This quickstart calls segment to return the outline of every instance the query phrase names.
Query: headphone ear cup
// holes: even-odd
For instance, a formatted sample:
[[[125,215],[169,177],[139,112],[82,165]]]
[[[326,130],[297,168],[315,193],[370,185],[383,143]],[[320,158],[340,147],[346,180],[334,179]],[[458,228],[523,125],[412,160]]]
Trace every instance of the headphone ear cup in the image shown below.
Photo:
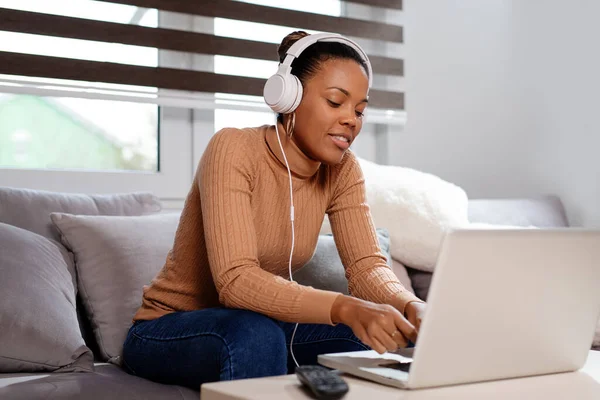
[[[298,106],[302,98],[303,89],[299,80],[296,76],[291,74],[287,75],[282,75],[278,73],[270,77],[265,84],[263,91],[263,96],[265,101],[274,112],[286,114],[294,111]]]
[[[284,77],[285,82],[283,91],[280,102],[279,101],[278,106],[279,112],[285,114],[290,113],[297,107],[296,100],[298,93],[298,89],[302,90],[300,83],[298,79],[295,75],[289,74]]]
[[[303,87],[299,79],[294,75],[290,75],[293,79],[294,83],[290,85],[290,86],[294,88],[294,93],[290,93],[290,98],[293,94],[294,98],[294,99],[292,104],[290,108],[287,112],[290,113],[296,110],[300,103],[303,95]]]
[[[286,77],[281,75],[278,73],[271,76],[267,81],[263,89],[263,96],[265,101],[274,112],[281,113],[282,103],[285,99],[286,83]]]

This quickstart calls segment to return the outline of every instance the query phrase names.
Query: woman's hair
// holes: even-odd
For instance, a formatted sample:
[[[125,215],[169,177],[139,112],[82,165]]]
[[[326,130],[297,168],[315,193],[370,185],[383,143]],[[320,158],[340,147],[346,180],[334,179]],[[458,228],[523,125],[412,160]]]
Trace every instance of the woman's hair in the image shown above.
[[[356,50],[345,44],[337,42],[316,42],[311,45],[302,52],[298,58],[294,59],[291,65],[291,73],[298,77],[302,85],[319,71],[322,63],[331,59],[350,59],[355,61],[361,65],[365,71],[368,71],[367,65]],[[302,31],[294,31],[283,38],[281,43],[278,48],[279,59],[280,63],[284,61],[287,51],[295,42],[304,37],[309,36],[308,32]],[[280,113],[277,118],[282,122],[282,116]]]

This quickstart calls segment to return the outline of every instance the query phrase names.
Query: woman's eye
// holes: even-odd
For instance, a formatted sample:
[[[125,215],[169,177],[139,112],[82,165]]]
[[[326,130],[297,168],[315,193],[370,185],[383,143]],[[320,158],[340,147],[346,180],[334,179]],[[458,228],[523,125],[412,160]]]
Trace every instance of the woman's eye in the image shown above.
[[[330,100],[327,100],[331,106],[336,108],[340,106],[340,104],[338,103],[336,103]]]
[[[358,118],[362,118],[364,115],[364,113],[357,111],[356,110],[356,115]]]

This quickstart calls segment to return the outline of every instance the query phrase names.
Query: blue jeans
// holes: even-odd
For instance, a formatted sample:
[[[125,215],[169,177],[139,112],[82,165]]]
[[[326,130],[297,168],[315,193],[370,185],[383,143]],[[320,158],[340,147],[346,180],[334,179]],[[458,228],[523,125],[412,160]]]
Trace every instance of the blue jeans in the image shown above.
[[[295,366],[288,348],[295,324],[282,322],[252,311],[221,308],[212,308],[195,311],[171,313],[151,321],[138,321],[130,329],[123,348],[123,367],[128,373],[161,383],[185,386],[198,390],[201,384],[208,382],[280,375],[294,372]],[[365,350],[371,349],[359,340],[348,326],[340,324],[336,326],[313,324],[299,324],[294,339],[293,352],[299,364],[316,364],[318,354]]]

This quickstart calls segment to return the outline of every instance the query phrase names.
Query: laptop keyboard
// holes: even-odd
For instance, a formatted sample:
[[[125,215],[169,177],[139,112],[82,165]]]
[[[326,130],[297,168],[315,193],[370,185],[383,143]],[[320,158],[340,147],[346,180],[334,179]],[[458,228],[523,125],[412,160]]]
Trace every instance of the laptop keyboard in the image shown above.
[[[405,372],[409,372],[412,364],[411,362],[396,362],[398,363],[393,363],[382,365],[388,368],[399,370]]]

